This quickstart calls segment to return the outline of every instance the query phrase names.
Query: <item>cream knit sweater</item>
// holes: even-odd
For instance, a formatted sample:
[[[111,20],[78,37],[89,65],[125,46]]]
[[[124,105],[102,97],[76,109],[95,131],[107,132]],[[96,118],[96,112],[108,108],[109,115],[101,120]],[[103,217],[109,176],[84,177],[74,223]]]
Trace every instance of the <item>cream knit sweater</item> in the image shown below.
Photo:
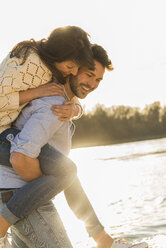
[[[20,65],[23,60],[15,57],[11,58],[9,54],[0,65],[0,134],[4,130],[10,127],[11,123],[17,118],[21,110],[26,104],[19,106],[19,91],[24,91],[31,88],[35,88],[39,86],[49,82],[52,77],[52,73],[41,60],[39,56],[36,53],[32,52],[28,57],[23,65]]]

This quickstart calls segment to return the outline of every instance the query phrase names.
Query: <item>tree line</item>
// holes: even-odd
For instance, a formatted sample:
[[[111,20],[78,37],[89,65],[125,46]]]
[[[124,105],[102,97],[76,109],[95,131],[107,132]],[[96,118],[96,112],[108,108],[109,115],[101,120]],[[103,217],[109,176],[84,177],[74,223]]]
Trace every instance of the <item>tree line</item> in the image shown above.
[[[76,131],[73,137],[73,147],[90,146],[101,145],[105,145],[123,142],[141,140],[154,138],[165,137],[166,135],[166,106],[161,106],[159,102],[155,102],[147,106],[142,110],[139,108],[127,106],[114,106],[107,108],[103,105],[96,105],[95,110],[83,115],[80,119],[74,121],[76,126]]]

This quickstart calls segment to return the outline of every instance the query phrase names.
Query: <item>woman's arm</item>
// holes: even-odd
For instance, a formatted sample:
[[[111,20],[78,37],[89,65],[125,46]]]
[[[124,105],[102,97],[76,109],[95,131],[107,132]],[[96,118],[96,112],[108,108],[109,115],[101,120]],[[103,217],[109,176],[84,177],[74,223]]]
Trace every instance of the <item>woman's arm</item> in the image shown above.
[[[0,112],[14,110],[18,110],[19,106],[24,104],[34,99],[45,96],[56,95],[63,95],[63,86],[52,83],[48,84],[52,78],[52,74],[49,70],[43,63],[37,54],[31,53],[23,64],[21,64],[22,60],[19,58],[14,57],[12,58],[8,55],[4,60],[1,65],[0,90]]]
[[[24,91],[14,92],[4,95],[5,96],[0,96],[0,112],[18,110],[19,106],[29,102],[34,99],[47,96],[58,95],[62,96],[64,91],[62,86],[54,82],[50,83],[48,83],[40,86],[36,88],[28,89]]]
[[[62,96],[64,91],[63,86],[56,83],[57,82],[52,82],[44,85],[42,85],[36,88],[25,90],[27,91],[20,91],[19,94],[19,105],[22,105],[35,99],[47,96],[59,95]]]
[[[75,104],[76,108],[76,112],[77,111],[74,116],[74,119],[78,119],[82,117],[80,116],[82,116],[84,112],[83,108],[81,104],[76,96],[74,96],[72,100]]]

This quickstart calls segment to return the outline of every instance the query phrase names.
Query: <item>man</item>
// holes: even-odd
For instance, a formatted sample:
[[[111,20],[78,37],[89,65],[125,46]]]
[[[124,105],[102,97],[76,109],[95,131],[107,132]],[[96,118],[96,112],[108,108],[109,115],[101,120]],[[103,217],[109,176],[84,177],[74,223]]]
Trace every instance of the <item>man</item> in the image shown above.
[[[36,247],[51,247],[59,248],[72,247],[70,242],[64,230],[63,226],[55,209],[51,202],[48,203],[38,208],[26,217],[19,221],[11,227],[12,232],[13,246],[14,248],[23,247],[27,247],[31,248]],[[113,240],[104,230],[104,228],[99,221],[84,191],[83,190],[77,177],[73,181],[73,182],[64,192],[69,205],[79,219],[84,220],[89,235],[92,236],[97,243],[99,248],[127,248],[132,245],[119,243]],[[39,120],[39,124],[36,131],[34,128],[32,119],[31,125],[27,124],[23,127],[26,122],[29,123],[25,118],[19,119],[16,123],[16,127],[23,130],[24,135],[26,136],[30,134],[30,139],[32,136],[32,146],[33,144],[33,136],[38,135],[39,141],[36,148],[38,154],[43,144],[43,139],[50,140],[61,130],[69,129],[69,134],[65,143],[63,141],[58,148],[60,150],[68,150],[70,145],[70,141],[68,138],[71,138],[73,129],[73,125],[71,123],[65,124],[61,124],[57,130],[54,130],[54,122],[52,122],[52,114],[49,110],[53,100],[59,99],[59,105],[62,101],[61,97],[53,96],[33,101],[31,111],[28,119],[42,113],[42,124],[39,117],[34,120]],[[97,88],[103,77],[106,65],[103,63],[106,53],[102,48],[96,45],[92,47],[95,63],[95,70],[91,70],[86,68],[81,68],[77,76],[70,79],[65,86],[66,96],[70,99],[76,96],[80,98],[85,98],[89,93]],[[4,188],[19,188],[26,182],[20,179],[22,178],[27,180],[27,173],[28,175],[28,180],[32,180],[42,175],[39,165],[36,159],[29,156],[29,148],[31,151],[31,146],[26,147],[26,143],[20,146],[21,138],[20,140],[21,134],[14,142],[12,139],[12,145],[11,162],[15,170],[21,178],[19,178],[8,167],[9,173],[13,173],[12,178],[15,176],[15,178],[12,185],[10,181],[10,186]],[[5,178],[0,177],[0,188],[2,188],[3,183],[11,177],[7,174]],[[142,243],[131,247],[140,248],[148,247],[146,243]],[[2,192],[1,196],[9,195],[10,192],[14,192],[14,190],[9,189],[5,195],[6,190]],[[1,197],[1,204],[5,203],[5,199]],[[26,108],[23,112],[23,116],[25,117]],[[58,133],[61,139],[62,133]],[[30,152],[36,153],[36,149]],[[42,133],[43,128],[46,132]],[[3,172],[5,168],[1,167]],[[29,169],[32,174],[28,173]],[[23,148],[25,152],[21,152]],[[16,179],[18,184],[15,184]],[[58,121],[55,118],[54,121]],[[2,218],[0,221],[4,221]]]

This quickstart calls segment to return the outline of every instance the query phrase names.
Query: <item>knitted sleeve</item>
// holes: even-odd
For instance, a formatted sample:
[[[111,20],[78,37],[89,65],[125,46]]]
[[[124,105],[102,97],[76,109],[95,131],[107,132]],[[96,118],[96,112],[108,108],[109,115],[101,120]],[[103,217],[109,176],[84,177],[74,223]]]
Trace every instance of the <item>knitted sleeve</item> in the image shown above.
[[[41,60],[37,54],[33,53],[31,53],[26,60],[23,65],[21,65],[22,59],[14,57],[12,58],[8,55],[5,59],[0,66],[0,112],[2,111],[18,109],[19,105],[19,91],[24,91],[31,88],[35,88],[50,81],[52,76],[51,72],[49,70]]]

